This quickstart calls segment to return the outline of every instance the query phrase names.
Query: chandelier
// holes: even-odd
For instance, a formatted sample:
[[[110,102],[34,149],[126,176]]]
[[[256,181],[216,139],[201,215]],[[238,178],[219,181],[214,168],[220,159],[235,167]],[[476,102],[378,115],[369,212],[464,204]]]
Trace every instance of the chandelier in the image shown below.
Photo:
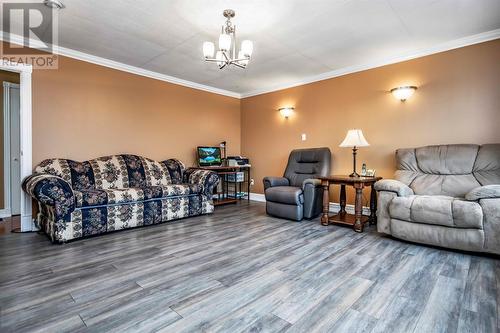
[[[236,55],[236,26],[232,24],[231,20],[235,15],[235,11],[231,9],[227,9],[223,11],[223,16],[227,19],[221,30],[218,43],[218,49],[215,54],[215,45],[211,42],[203,42],[203,54],[206,62],[215,62],[218,66],[221,69],[227,66],[232,65],[245,69],[248,64],[253,51],[253,43],[249,40],[243,40],[241,43],[241,48]]]

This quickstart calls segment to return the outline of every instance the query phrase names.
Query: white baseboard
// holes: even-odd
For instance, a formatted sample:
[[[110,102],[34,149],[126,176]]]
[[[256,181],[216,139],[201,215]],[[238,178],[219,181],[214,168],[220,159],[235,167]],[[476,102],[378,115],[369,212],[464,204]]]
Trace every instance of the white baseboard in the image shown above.
[[[250,193],[250,200],[260,202],[265,202],[265,196],[264,194],[254,193]],[[329,207],[330,214],[331,213],[337,213],[340,209],[340,203],[330,202]],[[350,214],[354,214],[355,210],[354,205],[350,204],[346,205],[346,212]],[[364,206],[363,209],[363,215],[370,215],[370,211],[369,207]]]
[[[338,203],[330,202],[329,207],[330,214],[331,213],[337,213],[339,210],[340,212],[340,204]],[[355,209],[354,205],[350,204],[346,205],[346,212],[350,214],[355,214]],[[370,215],[370,211],[369,207],[367,207],[363,206],[362,214],[368,216]]]
[[[11,213],[10,209],[1,209],[0,212],[0,218],[6,218],[11,217]]]
[[[265,196],[264,194],[254,193],[250,193],[250,200],[255,201],[261,202],[265,202]]]

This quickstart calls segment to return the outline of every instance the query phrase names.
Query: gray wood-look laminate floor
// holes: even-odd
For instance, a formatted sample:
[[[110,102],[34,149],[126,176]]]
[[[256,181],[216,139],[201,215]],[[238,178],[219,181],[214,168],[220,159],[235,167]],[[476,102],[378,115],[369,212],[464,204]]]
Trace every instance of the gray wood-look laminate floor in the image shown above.
[[[9,234],[0,236],[0,332],[153,332],[476,332],[496,332],[498,327],[500,290],[500,264],[498,258],[462,253],[412,244],[379,235],[372,226],[363,234],[354,233],[351,229],[337,226],[322,227],[318,220],[297,223],[265,216],[264,203],[243,203],[219,208],[215,214],[150,227],[124,231],[62,245],[52,245],[46,236],[37,234]]]

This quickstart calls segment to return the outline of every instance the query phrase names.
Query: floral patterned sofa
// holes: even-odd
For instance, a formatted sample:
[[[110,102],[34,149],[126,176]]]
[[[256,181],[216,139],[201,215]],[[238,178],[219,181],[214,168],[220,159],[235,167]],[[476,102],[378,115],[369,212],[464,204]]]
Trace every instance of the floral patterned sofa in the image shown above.
[[[190,168],[186,170],[182,162],[173,158],[162,162],[134,155],[114,155],[81,162],[64,159],[49,159],[42,162],[35,168],[34,174],[24,180],[23,189],[38,202],[39,210],[37,217],[38,226],[48,234],[53,242],[64,242],[70,240],[117,230],[155,224],[196,215],[212,213],[214,209],[212,198],[213,189],[219,181],[218,176],[212,172]]]

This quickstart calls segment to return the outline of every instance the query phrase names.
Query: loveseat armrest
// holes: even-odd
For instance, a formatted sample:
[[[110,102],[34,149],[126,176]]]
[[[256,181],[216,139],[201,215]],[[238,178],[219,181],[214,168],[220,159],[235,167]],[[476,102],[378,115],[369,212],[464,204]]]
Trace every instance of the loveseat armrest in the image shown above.
[[[183,182],[189,184],[199,185],[201,188],[201,193],[207,197],[211,198],[215,187],[219,182],[219,177],[216,173],[212,171],[199,169],[195,168],[189,168],[184,171],[183,178]]]
[[[36,173],[25,178],[22,184],[22,187],[25,192],[42,204],[50,206],[54,208],[55,215],[55,221],[71,221],[71,214],[75,209],[75,198],[73,190],[70,184],[62,178],[50,174],[40,173]]]
[[[264,177],[263,180],[264,185],[264,189],[277,186],[289,186],[290,184],[288,179],[284,177]]]
[[[469,201],[475,201],[483,199],[485,199],[500,198],[500,185],[486,185],[484,186],[478,187],[472,190],[466,194],[465,198]]]
[[[403,183],[397,180],[389,179],[385,179],[383,180],[377,181],[374,185],[375,190],[380,191],[384,191],[396,193],[398,196],[402,197],[409,196],[414,194],[413,190],[410,187]]]

